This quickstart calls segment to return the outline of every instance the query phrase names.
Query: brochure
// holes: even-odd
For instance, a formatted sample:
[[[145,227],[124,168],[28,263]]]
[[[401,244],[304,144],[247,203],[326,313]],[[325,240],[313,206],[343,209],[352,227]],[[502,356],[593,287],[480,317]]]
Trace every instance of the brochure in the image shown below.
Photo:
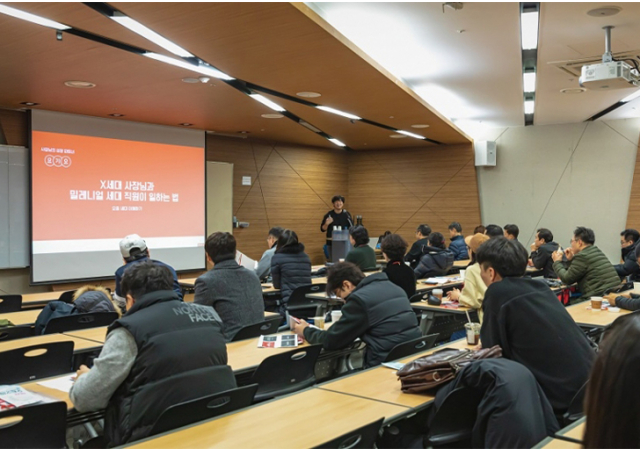
[[[17,385],[0,385],[0,410],[4,410],[39,403],[44,401],[44,398],[36,394],[30,392]]]
[[[251,270],[255,270],[257,267],[257,262],[246,255],[239,251],[237,251],[236,254],[236,262],[240,265],[246,268]]]
[[[264,335],[260,336],[258,344],[258,348],[277,348],[290,347],[288,348],[296,347],[300,344],[304,342],[303,339],[294,334],[279,334],[277,335]]]

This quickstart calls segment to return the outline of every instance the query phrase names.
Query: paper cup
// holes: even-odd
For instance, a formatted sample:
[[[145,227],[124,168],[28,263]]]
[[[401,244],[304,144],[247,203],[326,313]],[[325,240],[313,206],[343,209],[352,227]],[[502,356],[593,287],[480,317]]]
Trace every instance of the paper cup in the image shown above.
[[[334,310],[336,311],[331,311],[331,318],[334,323],[338,321],[342,316],[342,311],[338,310]]]

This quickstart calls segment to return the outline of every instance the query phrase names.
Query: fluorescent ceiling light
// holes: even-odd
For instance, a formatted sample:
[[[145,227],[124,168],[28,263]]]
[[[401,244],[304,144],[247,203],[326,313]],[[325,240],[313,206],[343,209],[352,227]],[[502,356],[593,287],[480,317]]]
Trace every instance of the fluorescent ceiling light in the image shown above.
[[[11,16],[47,27],[52,28],[63,31],[72,28],[63,24],[26,12],[10,7],[4,5],[0,5],[0,12]]]
[[[250,94],[250,97],[266,106],[275,111],[282,112],[286,111],[285,109],[272,101],[265,97],[260,94]]]
[[[195,65],[182,60],[177,59],[160,54],[151,52],[146,52],[144,56],[179,67],[223,80],[233,80],[234,78],[212,67],[200,65],[200,66]]]
[[[397,132],[407,136],[412,137],[418,139],[423,139],[421,140],[427,139],[423,136],[422,136],[409,132],[401,130],[396,130]]]
[[[336,145],[341,147],[345,147],[347,145],[345,144],[339,140],[334,138],[329,138],[328,140]]]
[[[326,112],[327,112],[345,117],[349,119],[356,120],[361,120],[361,118],[355,115],[348,113],[332,108],[324,106],[317,106],[317,108]]]
[[[109,17],[113,20],[137,34],[156,44],[174,54],[181,57],[193,57],[194,55],[155,32],[137,21],[125,15],[115,15]]]
[[[535,92],[536,80],[536,73],[534,72],[527,72],[523,74],[523,78],[524,92],[527,93]]]
[[[620,101],[624,103],[628,102],[637,98],[640,96],[640,89],[626,97],[621,100]]]
[[[532,12],[525,12],[521,14],[521,42],[523,50],[532,50],[537,49],[538,41],[538,30],[539,12],[536,11]]]
[[[535,105],[533,100],[528,100],[524,102],[524,113],[527,114],[533,114],[534,112],[534,107]]]

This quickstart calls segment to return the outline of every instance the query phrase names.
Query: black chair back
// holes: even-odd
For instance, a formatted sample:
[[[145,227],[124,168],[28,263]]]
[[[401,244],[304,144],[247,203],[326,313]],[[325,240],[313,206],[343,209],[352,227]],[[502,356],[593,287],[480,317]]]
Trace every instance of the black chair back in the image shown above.
[[[376,421],[347,433],[339,437],[314,448],[317,449],[373,449],[381,427],[385,418],[381,418]]]
[[[22,295],[0,295],[0,313],[6,313],[17,312],[22,309]]]
[[[312,317],[320,316],[325,314],[328,306],[328,300],[324,300],[307,298],[305,294],[314,293],[324,293],[326,290],[326,284],[317,284],[313,285],[307,285],[296,288],[292,293],[286,306],[290,314],[296,317],[306,319]]]
[[[320,344],[296,349],[268,357],[259,365],[252,377],[251,382],[259,385],[254,401],[259,401],[294,392],[313,385],[316,379],[314,371],[317,360],[322,348]]]
[[[0,384],[11,384],[24,382],[68,373],[72,371],[73,350],[74,346],[73,342],[69,341],[67,342],[58,342],[36,345],[5,351],[0,353]]]
[[[101,312],[97,313],[88,313],[76,314],[68,316],[55,318],[51,319],[46,325],[43,334],[63,333],[69,331],[108,326],[118,319],[118,314],[114,312]]]
[[[430,294],[430,292],[420,292],[415,294],[409,299],[410,303],[414,303],[423,301],[424,300],[426,301],[428,297]]]
[[[37,448],[61,449],[65,447],[67,411],[67,406],[65,402],[54,402],[31,405],[0,411],[0,422],[9,422],[0,426],[0,441],[4,447],[20,449]]]
[[[634,285],[632,281],[626,281],[613,288],[608,289],[603,292],[603,296],[606,295],[613,293],[618,293],[623,292],[634,289]]]
[[[585,415],[584,412],[584,398],[586,393],[587,383],[585,383],[575,395],[571,401],[568,409],[563,416],[563,421],[565,426],[581,418]]]
[[[234,411],[251,405],[255,394],[258,388],[257,383],[246,386],[214,394],[178,404],[165,409],[154,425],[149,435],[151,436],[182,427],[194,423]]]
[[[10,327],[0,328],[0,342],[3,342],[15,339],[21,339],[19,338],[29,337],[33,335],[33,329],[30,324]]]
[[[231,342],[247,339],[255,338],[264,335],[273,334],[277,332],[282,319],[279,315],[259,323],[246,326],[239,330],[232,339]]]
[[[73,301],[73,295],[75,294],[76,290],[69,290],[71,291],[66,291],[61,294],[57,300],[62,301],[68,303],[72,303]]]
[[[452,391],[448,394],[432,420],[430,430],[425,439],[425,446],[436,447],[441,447],[445,445],[450,445],[463,442],[469,445],[471,444],[472,432],[477,416],[477,410],[483,395],[483,393],[471,388],[465,387],[460,387]],[[454,448],[472,448],[461,443],[461,445],[454,445]]]
[[[420,337],[420,338],[396,345],[388,354],[384,361],[385,362],[393,361],[418,353],[422,352],[434,347],[434,346],[439,335],[437,333]]]

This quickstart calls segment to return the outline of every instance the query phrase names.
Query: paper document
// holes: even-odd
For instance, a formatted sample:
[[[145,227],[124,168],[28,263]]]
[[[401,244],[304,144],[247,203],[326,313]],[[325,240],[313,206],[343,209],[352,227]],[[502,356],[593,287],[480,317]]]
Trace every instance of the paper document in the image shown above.
[[[42,402],[44,398],[36,394],[30,392],[17,385],[0,385],[0,410],[4,410]]]
[[[252,259],[246,255],[239,251],[237,251],[236,254],[236,262],[240,265],[246,268],[251,270],[255,270],[257,267],[258,262]]]
[[[431,277],[423,281],[423,283],[428,284],[443,284],[448,282],[452,280],[451,279],[446,277]]]
[[[74,383],[75,374],[65,376],[49,380],[38,382],[38,384],[45,387],[62,391],[69,394],[71,388]]]
[[[382,365],[383,366],[391,369],[398,370],[402,369],[403,368],[405,364],[404,364],[400,362],[383,362]]]
[[[296,347],[304,341],[295,334],[287,334],[283,335],[274,335],[260,336],[258,344],[258,348],[275,348],[292,347]]]

